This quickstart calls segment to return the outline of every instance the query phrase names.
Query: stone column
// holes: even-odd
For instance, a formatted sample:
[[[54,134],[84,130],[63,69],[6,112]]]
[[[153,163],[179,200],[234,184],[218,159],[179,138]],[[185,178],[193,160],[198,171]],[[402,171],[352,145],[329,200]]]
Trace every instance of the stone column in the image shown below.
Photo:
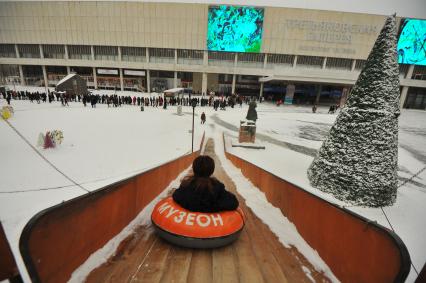
[[[42,68],[44,81],[46,92],[47,94],[48,83],[48,79],[47,75],[46,66],[44,65],[42,65]]]
[[[20,56],[19,49],[17,44],[13,45],[15,46],[16,58],[20,58]]]
[[[261,82],[260,85],[259,101],[260,103],[263,99],[263,96],[264,82]]]
[[[403,86],[402,91],[401,89],[400,100],[400,106],[399,104],[400,109],[402,109],[404,105],[405,101],[406,100],[409,88],[408,86]]]
[[[322,69],[326,69],[327,59],[327,57],[324,57],[322,65]]]
[[[411,79],[411,78],[413,74],[415,65],[410,65],[405,76],[405,79]]]
[[[289,84],[286,88],[286,94],[284,104],[293,104],[293,99],[295,91],[295,85]]]
[[[150,70],[146,70],[147,87],[147,92],[149,93],[151,92],[150,79]]]
[[[318,105],[319,103],[321,93],[322,89],[322,85],[319,85],[317,90],[315,102],[315,105]]]
[[[91,45],[91,56],[92,60],[95,60],[95,56],[94,47],[95,46]]]
[[[69,61],[67,60],[69,60],[69,56],[68,47],[67,45],[64,45],[65,56],[65,60]],[[71,73],[70,66],[66,66],[67,74],[70,74]]]
[[[238,62],[238,53],[235,53],[234,62],[234,69],[237,68]]]
[[[94,84],[94,88],[97,90],[98,89],[97,80],[96,68],[95,67],[91,68],[93,69],[93,74]]]
[[[149,49],[147,46],[146,51],[146,61],[148,64],[150,60],[149,59]]]
[[[347,100],[349,92],[349,88],[348,87],[344,87],[342,91],[342,95],[340,99],[339,107],[342,108],[345,104]]]
[[[119,68],[120,82],[120,87],[121,91],[124,91],[124,84],[123,73],[123,69],[121,68]]]
[[[177,71],[174,71],[174,76],[173,87],[175,88],[179,87],[177,85]]]
[[[68,48],[67,45],[64,45],[65,58],[64,59],[68,60],[69,58]]]
[[[299,56],[295,55],[292,67],[295,68],[296,68],[297,63],[297,59],[298,57]]]
[[[353,59],[351,67],[351,71],[354,71],[356,66],[356,59]]]
[[[42,58],[44,58],[44,54],[42,45],[40,43],[39,46],[40,58],[44,59]]]
[[[204,51],[203,56],[203,66],[208,66],[208,51]]]
[[[208,95],[207,92],[207,73],[204,73],[203,71],[202,76],[202,94],[205,93],[203,94]]]
[[[23,70],[22,65],[19,65],[19,70],[21,85],[24,85],[22,86],[26,85],[24,78]]]
[[[178,54],[177,49],[173,50],[175,51],[174,54],[175,58],[174,56],[174,62],[176,66],[178,63],[178,56],[177,52]]]
[[[231,94],[235,94],[236,80],[236,74],[233,74],[232,81],[232,85]]]
[[[263,68],[267,68],[267,63],[268,59],[266,58],[268,58],[266,52],[265,54],[263,66]]]

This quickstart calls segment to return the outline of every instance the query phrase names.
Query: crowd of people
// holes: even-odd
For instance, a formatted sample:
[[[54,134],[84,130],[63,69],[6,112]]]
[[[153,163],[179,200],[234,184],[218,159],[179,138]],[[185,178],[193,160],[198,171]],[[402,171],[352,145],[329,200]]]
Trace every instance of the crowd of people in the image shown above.
[[[44,103],[61,102],[61,106],[69,106],[69,102],[76,102],[81,103],[86,107],[89,102],[92,108],[96,108],[96,104],[105,104],[109,107],[120,107],[124,105],[140,106],[142,111],[144,107],[158,107],[167,108],[168,105],[175,106],[179,105],[186,106],[193,106],[193,102],[197,106],[205,107],[206,106],[213,107],[215,111],[219,110],[226,110],[226,107],[234,108],[237,104],[241,108],[243,103],[247,104],[254,99],[258,99],[258,97],[244,96],[240,96],[235,94],[229,95],[216,96],[212,95],[208,96],[204,95],[198,96],[185,95],[185,97],[165,97],[155,94],[149,96],[126,96],[114,94],[96,94],[90,93],[82,95],[69,95],[65,92],[56,92],[48,90],[48,92],[10,91],[0,91],[0,97],[6,100],[9,106],[12,100],[28,100],[32,103]],[[333,114],[338,110],[339,105],[331,105],[328,113]],[[311,112],[316,113],[318,105],[314,104]]]
[[[184,97],[164,97],[160,95],[154,95],[142,97],[138,96],[126,96],[114,94],[94,94],[90,93],[81,95],[70,95],[65,92],[56,92],[48,90],[48,92],[13,91],[1,91],[0,94],[6,101],[9,106],[12,100],[28,100],[32,103],[44,103],[61,102],[61,106],[69,106],[69,102],[75,102],[82,103],[86,107],[89,102],[92,108],[96,108],[96,104],[105,104],[109,107],[120,107],[123,105],[130,105],[142,107],[161,107],[165,108],[169,105],[175,106],[179,105],[186,106],[193,106],[193,102],[197,106],[205,107],[206,106],[212,107],[216,110],[226,110],[227,105],[233,109],[235,105],[239,105],[241,108],[243,103],[247,104],[254,98],[247,96],[230,95],[217,97],[212,95],[208,96],[195,96],[187,95]]]

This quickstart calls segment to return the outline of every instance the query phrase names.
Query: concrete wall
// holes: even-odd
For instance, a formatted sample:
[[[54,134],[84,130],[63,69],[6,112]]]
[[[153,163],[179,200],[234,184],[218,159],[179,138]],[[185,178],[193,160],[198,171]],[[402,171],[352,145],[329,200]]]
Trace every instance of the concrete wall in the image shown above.
[[[193,82],[192,86],[193,88],[193,92],[197,92],[201,93],[202,89],[202,73],[193,73]]]
[[[385,21],[385,16],[326,11],[280,8],[265,8],[264,28],[262,52],[267,53],[307,55],[345,58],[366,59]]]
[[[109,45],[194,49],[204,49],[206,42],[207,6],[198,4],[151,3],[131,2],[89,2],[83,1],[49,2],[18,2],[0,2],[0,43],[70,44],[81,45]]]
[[[218,82],[218,78],[219,74],[208,74],[207,79],[207,89],[208,91],[212,90],[216,92],[218,91],[219,87]]]
[[[1,1],[0,6],[0,43],[37,44],[61,44],[94,45],[129,46],[206,50],[206,43],[208,4],[190,4],[168,3],[69,1],[61,2],[55,1],[5,2]],[[308,55],[362,59],[366,58],[384,22],[384,16],[326,11],[269,7],[265,7],[265,13],[262,52],[268,53]]]

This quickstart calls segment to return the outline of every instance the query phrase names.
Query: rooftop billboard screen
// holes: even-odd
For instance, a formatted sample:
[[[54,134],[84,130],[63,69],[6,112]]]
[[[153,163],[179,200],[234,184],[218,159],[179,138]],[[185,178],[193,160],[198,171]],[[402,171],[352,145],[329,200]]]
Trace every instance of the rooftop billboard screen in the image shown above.
[[[398,57],[398,63],[407,64],[426,65],[426,20],[414,19],[401,19],[401,30],[397,45]]]
[[[255,7],[227,6],[224,5],[220,6],[209,6],[208,15],[207,49],[210,51],[248,52],[253,52],[258,53],[261,49],[262,35],[263,29],[264,9]]]

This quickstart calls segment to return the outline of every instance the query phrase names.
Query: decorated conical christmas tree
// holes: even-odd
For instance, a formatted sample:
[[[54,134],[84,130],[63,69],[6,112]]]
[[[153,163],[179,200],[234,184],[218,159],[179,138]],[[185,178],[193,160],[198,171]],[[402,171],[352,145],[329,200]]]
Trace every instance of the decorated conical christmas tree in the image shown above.
[[[387,18],[385,24],[378,37],[373,48],[345,106],[341,111],[308,171],[308,176],[312,185],[323,191],[331,193],[338,199],[357,205],[376,207],[390,205],[396,201],[397,181],[398,124],[399,106],[399,69],[397,61],[396,44],[396,17],[394,15]]]
[[[45,139],[45,135],[44,137],[43,133],[39,133],[38,139],[37,142],[37,147],[43,147],[44,145]]]
[[[53,142],[50,135],[50,132],[47,132],[45,136],[44,147],[44,149],[52,148],[56,147],[55,146]]]
[[[1,115],[4,120],[8,120],[11,116],[11,114],[9,110],[8,109],[4,109],[2,112],[2,115]]]

